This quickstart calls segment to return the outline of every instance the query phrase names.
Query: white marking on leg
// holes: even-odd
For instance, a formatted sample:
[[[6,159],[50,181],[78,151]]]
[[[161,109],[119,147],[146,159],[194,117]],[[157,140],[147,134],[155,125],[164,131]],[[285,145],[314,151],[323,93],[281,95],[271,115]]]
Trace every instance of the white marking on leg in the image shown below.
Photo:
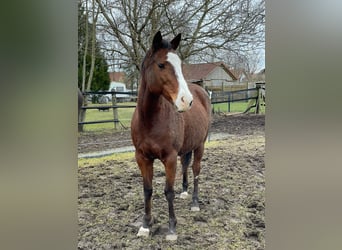
[[[200,211],[200,208],[198,207],[191,207],[191,211]]]
[[[147,228],[143,228],[145,227],[141,226],[138,232],[137,236],[140,237],[140,236],[144,237],[148,237],[149,235],[150,230]]]
[[[167,234],[166,236],[166,240],[169,241],[173,241],[177,240],[178,237],[177,234]]]
[[[188,85],[184,78],[181,67],[181,61],[177,54],[170,52],[167,55],[167,60],[173,67],[175,71],[175,73],[179,86],[178,93],[176,99],[174,102],[179,111],[185,111],[189,109],[190,109],[192,100],[193,100],[193,97],[188,87]]]
[[[186,192],[182,192],[180,195],[180,198],[183,199],[187,199],[188,196],[188,192],[184,191]]]

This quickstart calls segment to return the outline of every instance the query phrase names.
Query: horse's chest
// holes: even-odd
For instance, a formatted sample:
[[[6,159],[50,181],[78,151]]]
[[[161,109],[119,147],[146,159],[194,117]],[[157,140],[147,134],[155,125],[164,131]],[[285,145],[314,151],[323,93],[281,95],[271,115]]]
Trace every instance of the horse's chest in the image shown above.
[[[139,140],[138,138],[136,148],[138,149],[146,155],[155,158],[160,158],[168,152],[175,151],[179,151],[183,143],[183,131],[166,128],[156,127],[149,130],[141,130],[140,133]]]
[[[183,131],[179,130],[165,129],[158,129],[156,128],[143,134],[142,139],[147,144],[151,145],[149,146],[157,145],[164,148],[167,147],[173,147],[177,145],[181,142],[183,141]]]

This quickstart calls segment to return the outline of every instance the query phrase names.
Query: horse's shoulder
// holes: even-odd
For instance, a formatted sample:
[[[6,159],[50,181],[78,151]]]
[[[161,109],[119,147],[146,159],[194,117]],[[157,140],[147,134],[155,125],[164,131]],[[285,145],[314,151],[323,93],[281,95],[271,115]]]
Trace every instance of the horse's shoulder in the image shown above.
[[[206,108],[204,109],[209,109],[210,107],[210,99],[208,94],[205,89],[197,84],[194,84],[190,83],[189,86],[189,88],[191,92],[195,99],[199,99],[201,104]]]

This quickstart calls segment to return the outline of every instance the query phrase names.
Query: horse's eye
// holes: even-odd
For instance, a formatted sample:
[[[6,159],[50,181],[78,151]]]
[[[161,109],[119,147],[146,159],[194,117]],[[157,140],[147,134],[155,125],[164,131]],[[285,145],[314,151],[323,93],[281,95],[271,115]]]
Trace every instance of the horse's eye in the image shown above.
[[[164,69],[165,68],[165,64],[159,63],[158,62],[158,66],[160,69]]]

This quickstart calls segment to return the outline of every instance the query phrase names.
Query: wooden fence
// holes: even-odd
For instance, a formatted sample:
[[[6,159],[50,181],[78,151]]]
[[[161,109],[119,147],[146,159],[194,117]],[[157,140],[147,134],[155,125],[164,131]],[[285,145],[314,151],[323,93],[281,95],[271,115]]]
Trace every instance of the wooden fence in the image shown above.
[[[228,112],[230,112],[230,103],[234,102],[243,101],[247,101],[252,99],[256,100],[254,104],[249,106],[243,113],[247,113],[252,108],[256,109],[255,113],[259,113],[260,109],[260,105],[265,102],[265,83],[256,83],[256,88],[248,89],[233,91],[215,91],[211,93],[211,104],[222,103],[228,103]],[[86,124],[109,123],[114,123],[114,130],[120,125],[124,128],[126,127],[120,122],[118,115],[118,108],[135,108],[137,105],[130,105],[118,104],[118,99],[115,95],[120,94],[130,95],[135,101],[137,96],[137,92],[113,92],[109,91],[105,92],[98,92],[92,91],[83,93],[85,99],[90,95],[99,95],[112,94],[112,100],[111,105],[82,106],[82,109],[91,109],[106,110],[113,109],[113,119],[107,120],[78,122],[79,125]]]
[[[125,127],[120,121],[118,115],[118,109],[121,108],[134,108],[137,106],[135,105],[125,105],[119,104],[118,106],[118,100],[117,95],[128,95],[132,97],[130,98],[136,100],[137,96],[137,92],[129,92],[107,91],[103,91],[99,92],[93,91],[89,91],[91,92],[84,92],[83,95],[85,100],[87,100],[89,95],[105,95],[110,94],[111,96],[111,104],[113,105],[106,105],[108,106],[103,105],[87,106],[82,106],[82,109],[91,109],[106,110],[113,109],[113,119],[108,120],[92,121],[79,121],[78,123],[79,125],[88,124],[109,123],[114,123],[114,129],[118,129],[117,128],[119,124],[123,127],[125,128]]]

